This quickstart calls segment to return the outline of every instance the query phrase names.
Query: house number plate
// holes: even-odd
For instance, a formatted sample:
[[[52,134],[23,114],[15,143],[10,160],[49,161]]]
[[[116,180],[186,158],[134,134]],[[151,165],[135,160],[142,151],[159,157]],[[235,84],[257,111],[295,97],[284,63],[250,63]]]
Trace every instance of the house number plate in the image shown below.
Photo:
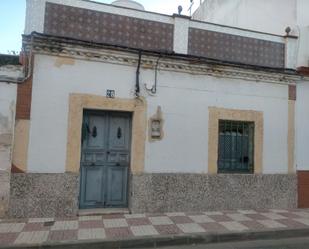
[[[115,90],[109,90],[109,88],[106,92],[106,97],[109,98],[115,98]]]

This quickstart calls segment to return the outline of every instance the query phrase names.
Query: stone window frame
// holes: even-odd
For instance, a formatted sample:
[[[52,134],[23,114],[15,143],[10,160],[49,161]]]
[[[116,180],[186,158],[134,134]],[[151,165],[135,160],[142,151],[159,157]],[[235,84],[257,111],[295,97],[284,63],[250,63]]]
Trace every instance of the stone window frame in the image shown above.
[[[218,158],[219,134],[219,120],[233,120],[238,121],[253,122],[255,126],[254,139],[254,174],[262,174],[263,168],[263,145],[264,127],[264,123],[263,112],[259,111],[230,109],[213,107],[209,107],[209,116],[208,139],[208,174],[218,174],[218,164],[217,166]]]
[[[132,129],[131,156],[130,168],[131,174],[138,174],[144,172],[145,156],[145,147],[147,123],[147,107],[146,100],[143,98],[130,99],[116,98],[113,99],[102,96],[87,94],[75,94],[73,93],[69,95],[69,104],[68,127],[67,142],[66,165],[66,172],[79,173],[80,169],[81,141],[81,135],[84,108],[85,109],[113,111],[133,112]]]

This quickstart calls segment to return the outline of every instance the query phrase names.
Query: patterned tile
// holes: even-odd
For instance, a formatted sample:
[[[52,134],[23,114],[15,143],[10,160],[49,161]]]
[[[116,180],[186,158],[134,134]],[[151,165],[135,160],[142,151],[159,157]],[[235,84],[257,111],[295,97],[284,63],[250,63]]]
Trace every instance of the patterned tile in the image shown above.
[[[269,213],[263,213],[261,214],[269,219],[274,220],[284,219],[285,217],[281,215],[276,213],[271,213],[271,212]]]
[[[216,215],[224,215],[224,213],[219,211],[207,211],[209,212],[205,212],[203,213],[209,216]]]
[[[185,212],[185,215],[188,216],[192,216],[205,215],[204,212]]]
[[[0,245],[13,244],[13,243],[16,239],[18,235],[18,233],[8,233],[4,234],[0,234]]]
[[[54,218],[30,218],[28,222],[29,223],[41,223],[54,221]]]
[[[77,240],[78,236],[77,235],[77,230],[65,230],[63,231],[50,231],[48,240],[51,241],[70,241]]]
[[[308,218],[309,220],[309,213],[304,211],[295,211],[297,212],[292,212],[295,214],[299,216],[304,218]]]
[[[214,222],[214,220],[208,216],[204,215],[192,215],[188,217],[196,223],[205,223]]]
[[[152,50],[158,50],[173,51],[173,34],[174,27],[172,24],[142,19],[92,10],[80,8],[65,5],[61,5],[50,3],[46,4],[45,16],[44,33],[60,36],[64,36],[77,39],[85,40],[102,43],[115,44],[130,47]]]
[[[141,226],[133,226],[130,228],[134,236],[145,236],[158,235],[158,233],[156,229],[155,230],[154,226],[150,225],[143,225]]]
[[[249,228],[244,225],[238,222],[234,221],[230,222],[220,222],[221,226],[222,225],[230,231],[242,231],[249,230],[247,229]]]
[[[192,223],[193,221],[193,220],[186,216],[170,216],[172,217],[168,217],[176,224]]]
[[[184,233],[201,233],[205,232],[205,229],[201,226],[199,224],[193,223],[188,223],[184,224],[177,224],[178,228]]]
[[[300,216],[296,214],[291,212],[286,212],[288,213],[280,213],[280,215],[282,215],[284,217],[291,219],[302,218]]]
[[[133,235],[132,231],[127,227],[118,227],[116,228],[105,228],[105,230],[107,238],[123,238],[132,237]]]
[[[264,220],[269,219],[267,217],[258,213],[256,214],[247,214],[245,215],[253,220]]]
[[[275,42],[252,38],[224,33],[193,28],[189,28],[188,53],[192,55],[205,56],[209,58],[231,61],[254,65],[275,67],[284,68],[284,61],[285,45],[282,43]]]
[[[31,232],[21,232],[18,236],[14,243],[15,244],[40,244],[48,240],[49,232],[47,231],[33,231]]]
[[[108,214],[106,215],[102,215],[102,219],[118,219],[125,218],[124,215],[125,214]]]
[[[86,221],[79,221],[79,227],[80,229],[95,228],[103,228],[103,221],[101,220],[90,220]]]
[[[161,213],[160,213],[148,213],[147,212],[146,217],[160,217],[165,215]]]
[[[301,218],[299,219],[292,219],[295,220],[297,222],[301,223],[307,226],[309,226],[309,219],[307,218]]]
[[[126,214],[123,216],[127,219],[144,218],[146,217],[146,214]]]
[[[0,233],[17,233],[22,231],[25,225],[25,223],[3,223],[1,224],[0,225]]]
[[[206,230],[206,232],[222,232],[229,231],[224,226],[218,223],[214,222],[215,223],[208,223],[198,224]]]
[[[238,210],[239,213],[242,214],[246,215],[249,214],[256,214],[258,213],[254,210]]]
[[[233,221],[231,218],[225,215],[214,215],[210,216],[214,221],[219,222],[224,222]]]
[[[148,218],[133,218],[131,219],[127,219],[127,223],[131,226],[149,225],[151,224]]]
[[[296,221],[292,219],[284,219],[282,220],[276,220],[280,223],[288,227],[288,228],[295,229],[307,228],[308,226],[300,222]]]
[[[177,216],[185,216],[187,215],[183,212],[167,212],[169,213],[166,213],[164,214],[170,217]]]
[[[175,225],[156,225],[155,228],[159,233],[159,234],[163,235],[178,234],[184,233]]]
[[[252,220],[252,219],[242,214],[237,214],[233,213],[235,214],[227,214],[228,217],[235,221],[247,221]]]
[[[258,222],[265,226],[265,227],[270,228],[285,228],[286,226],[274,220],[259,220]]]
[[[78,217],[79,221],[95,221],[102,220],[102,216],[97,216],[98,215],[94,216],[82,216]]]
[[[127,223],[126,219],[105,219],[103,220],[104,226],[105,228],[109,228],[124,227],[128,227],[128,223]]]
[[[105,230],[102,228],[93,228],[89,229],[82,229],[78,230],[78,240],[88,240],[101,239],[105,239],[106,237]]]
[[[169,217],[165,216],[159,216],[157,217],[149,217],[149,219],[152,225],[169,225],[173,224],[173,222]]]
[[[288,213],[289,211],[285,209],[270,209],[269,211],[271,212],[283,214],[281,213]]]
[[[44,223],[29,223],[25,225],[23,229],[24,232],[35,231],[48,231],[49,229],[49,227],[45,226],[44,227]]]
[[[174,213],[170,216],[165,216],[164,214],[151,216],[151,214],[146,215],[130,215],[126,220],[123,215],[119,218],[111,218],[108,215],[109,219],[95,218],[97,219],[88,218],[80,220],[79,218],[62,219],[58,218],[53,226],[44,226],[45,219],[29,219],[28,223],[14,222],[14,220],[4,221],[6,223],[0,223],[0,245],[25,244],[39,244],[47,241],[68,241],[81,240],[130,238],[136,236],[171,235],[187,233],[188,234],[210,232],[239,232],[248,230],[259,231],[271,229],[297,229],[309,227],[309,219],[307,210],[294,210],[287,212],[282,212],[285,210],[263,210],[263,214],[252,212],[249,210],[242,212],[240,210],[236,211],[211,212],[207,215],[196,212],[185,215],[182,213]]]
[[[260,223],[254,220],[249,220],[251,221],[245,221],[239,222],[242,224],[247,227],[251,230],[261,230],[266,229],[266,227]]]
[[[78,221],[56,221],[54,225],[51,228],[52,231],[57,230],[74,230],[78,229]]]

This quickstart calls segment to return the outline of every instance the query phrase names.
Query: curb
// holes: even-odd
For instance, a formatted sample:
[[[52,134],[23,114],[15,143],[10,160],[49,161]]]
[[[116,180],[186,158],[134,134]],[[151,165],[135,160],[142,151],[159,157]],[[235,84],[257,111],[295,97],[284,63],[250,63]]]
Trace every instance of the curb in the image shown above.
[[[184,235],[162,236],[152,236],[136,238],[115,240],[94,240],[76,241],[56,242],[52,242],[34,245],[20,245],[0,246],[0,249],[63,249],[61,248],[70,249],[105,249],[138,248],[157,248],[167,246],[174,246],[198,244],[207,244],[223,242],[235,242],[255,240],[280,239],[286,238],[309,237],[309,229],[296,229],[286,230],[280,229],[278,230],[252,231],[248,232],[222,233],[210,233],[200,234]]]

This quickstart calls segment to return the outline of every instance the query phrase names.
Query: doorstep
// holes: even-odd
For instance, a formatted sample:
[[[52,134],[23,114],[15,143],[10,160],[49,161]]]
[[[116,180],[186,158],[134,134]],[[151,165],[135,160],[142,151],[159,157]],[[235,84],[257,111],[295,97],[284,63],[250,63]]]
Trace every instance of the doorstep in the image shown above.
[[[129,214],[130,212],[128,208],[101,208],[97,209],[80,209],[78,213],[78,216],[87,216],[104,215],[121,214]]]

